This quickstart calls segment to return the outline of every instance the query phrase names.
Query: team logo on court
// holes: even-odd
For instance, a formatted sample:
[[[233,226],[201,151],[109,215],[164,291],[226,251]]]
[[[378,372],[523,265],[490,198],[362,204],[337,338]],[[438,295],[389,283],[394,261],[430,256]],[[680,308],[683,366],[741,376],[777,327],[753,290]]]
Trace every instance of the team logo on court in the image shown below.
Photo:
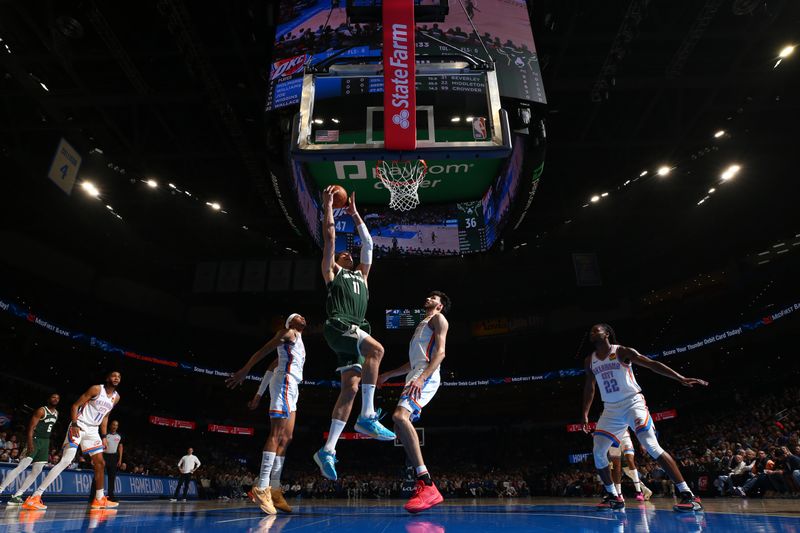
[[[409,119],[408,121],[410,115],[408,110],[403,110],[393,116],[392,119],[393,123],[400,126],[401,128],[406,129],[409,127]]]

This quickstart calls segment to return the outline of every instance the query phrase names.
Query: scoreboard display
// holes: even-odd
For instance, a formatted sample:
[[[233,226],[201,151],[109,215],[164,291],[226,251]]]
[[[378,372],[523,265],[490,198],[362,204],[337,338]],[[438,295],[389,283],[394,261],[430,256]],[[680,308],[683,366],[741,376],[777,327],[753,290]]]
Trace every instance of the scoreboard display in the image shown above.
[[[386,309],[386,329],[411,329],[416,327],[421,322],[425,315],[425,311],[422,309]]]

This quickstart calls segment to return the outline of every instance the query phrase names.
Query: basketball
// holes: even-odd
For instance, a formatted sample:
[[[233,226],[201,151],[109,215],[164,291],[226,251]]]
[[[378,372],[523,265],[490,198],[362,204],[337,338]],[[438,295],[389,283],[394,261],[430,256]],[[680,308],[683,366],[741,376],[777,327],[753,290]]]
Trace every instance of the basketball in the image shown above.
[[[341,208],[345,207],[348,203],[348,195],[346,190],[342,186],[338,185],[333,185],[332,188],[333,202],[332,204],[334,208]]]

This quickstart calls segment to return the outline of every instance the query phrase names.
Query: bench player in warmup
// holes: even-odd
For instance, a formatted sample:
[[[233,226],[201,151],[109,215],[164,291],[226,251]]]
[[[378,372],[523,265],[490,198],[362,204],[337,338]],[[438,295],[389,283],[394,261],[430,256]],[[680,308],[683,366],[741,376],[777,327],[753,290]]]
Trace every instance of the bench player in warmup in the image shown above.
[[[396,432],[415,470],[417,481],[414,493],[404,507],[409,512],[416,513],[426,510],[442,502],[443,497],[434,484],[427,468],[424,463],[418,437],[412,423],[419,419],[422,410],[431,400],[440,386],[440,367],[445,355],[445,345],[449,324],[444,315],[449,309],[451,304],[447,295],[440,291],[432,291],[424,303],[425,317],[417,326],[409,345],[409,362],[394,370],[381,374],[378,383],[382,384],[393,377],[405,375],[405,387],[393,415]]]
[[[374,396],[380,365],[384,352],[383,346],[370,335],[370,326],[365,317],[369,295],[367,281],[372,265],[373,242],[367,227],[357,211],[354,192],[348,204],[346,193],[341,186],[329,186],[323,191],[322,200],[324,212],[323,227],[324,244],[321,270],[327,289],[326,311],[328,317],[324,325],[324,336],[329,346],[337,355],[338,361],[336,370],[340,373],[341,385],[340,393],[333,410],[330,428],[325,445],[314,454],[313,458],[325,479],[337,480],[335,446],[350,414],[360,383],[362,395],[362,409],[355,425],[355,431],[383,441],[393,441],[396,436],[379,422],[381,411],[374,408]],[[333,212],[335,195],[338,199],[336,207],[347,206],[346,211],[352,218],[361,240],[360,263],[356,266],[350,253],[346,251],[335,253],[336,230]]]
[[[286,320],[284,326],[264,346],[254,353],[243,367],[225,381],[230,389],[242,384],[252,367],[276,349],[278,356],[274,364],[270,364],[257,394],[258,401],[268,386],[270,393],[270,433],[264,446],[259,476],[251,491],[251,498],[266,514],[276,514],[277,510],[291,513],[292,509],[283,495],[280,484],[280,475],[284,465],[286,450],[293,436],[299,392],[298,386],[303,378],[303,370],[306,354],[301,332],[306,328],[306,319],[298,313],[293,313]],[[255,397],[248,405],[253,409],[259,404]]]
[[[21,508],[28,510],[44,510],[48,508],[41,502],[41,496],[50,485],[72,461],[76,455],[78,447],[91,457],[96,487],[95,497],[89,506],[93,509],[116,508],[119,504],[110,500],[104,495],[105,465],[103,454],[109,414],[119,401],[120,397],[116,390],[121,380],[121,372],[113,371],[106,375],[105,384],[90,387],[71,407],[71,420],[62,450],[62,457],[58,464],[54,466],[32,496],[27,499]]]
[[[653,459],[657,461],[675,484],[681,500],[672,509],[681,512],[699,511],[703,509],[700,498],[694,496],[671,455],[661,448],[657,439],[654,426],[642,393],[632,371],[632,365],[641,366],[675,380],[688,387],[709,385],[706,381],[694,378],[687,378],[662,363],[648,358],[634,349],[618,345],[612,328],[606,324],[597,324],[590,329],[589,337],[596,350],[584,360],[586,376],[583,394],[583,427],[585,432],[590,433],[588,418],[595,391],[595,383],[599,387],[604,406],[603,411],[595,429],[593,453],[596,467],[607,492],[597,508],[614,510],[624,508],[624,501],[616,489],[610,473],[608,453],[610,447],[619,447],[623,433],[629,428],[633,428],[639,441]]]
[[[19,464],[15,469],[8,473],[0,486],[0,495],[21,474],[32,464],[31,471],[8,502],[9,507],[23,504],[22,495],[35,481],[49,460],[50,436],[58,417],[58,412],[56,408],[60,401],[60,394],[54,393],[49,396],[47,404],[34,411],[29,423],[25,450],[23,452],[24,457],[20,460]]]

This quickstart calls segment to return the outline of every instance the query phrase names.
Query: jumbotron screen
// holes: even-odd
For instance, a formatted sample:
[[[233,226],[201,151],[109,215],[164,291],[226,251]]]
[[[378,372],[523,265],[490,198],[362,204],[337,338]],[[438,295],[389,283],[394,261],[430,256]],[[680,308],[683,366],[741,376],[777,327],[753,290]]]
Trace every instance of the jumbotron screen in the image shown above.
[[[270,83],[266,105],[267,111],[300,104],[303,68],[308,64],[323,60],[335,54],[344,59],[348,57],[374,57],[377,63],[381,55],[382,33],[378,24],[348,23],[344,0],[282,0],[271,68]],[[417,27],[421,32],[479,57],[485,57],[482,41],[495,63],[501,96],[545,104],[546,99],[528,11],[525,0],[482,0],[478,2],[464,2],[478,33],[472,31],[469,21],[460,2],[451,2],[449,13],[443,23],[418,23]],[[421,56],[452,55],[453,51],[420,33],[416,40],[417,54]]]
[[[404,309],[386,309],[386,329],[406,329],[415,328],[425,316],[425,311],[422,309],[412,309],[406,308]]]

